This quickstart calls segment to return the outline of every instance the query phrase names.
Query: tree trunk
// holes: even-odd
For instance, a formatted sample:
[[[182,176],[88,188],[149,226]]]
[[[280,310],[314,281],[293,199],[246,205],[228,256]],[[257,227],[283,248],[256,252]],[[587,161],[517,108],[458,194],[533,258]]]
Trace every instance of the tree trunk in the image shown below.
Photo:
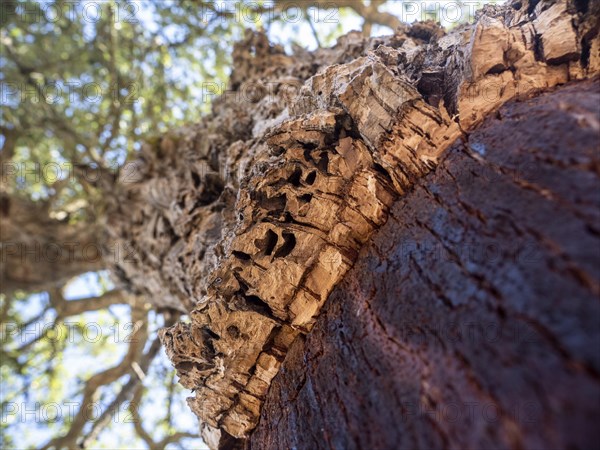
[[[130,181],[124,178],[107,222],[113,240],[134,251],[131,258],[112,265],[132,289],[160,305],[188,310],[191,320],[162,331],[161,338],[184,386],[196,392],[188,403],[201,420],[204,437],[211,447],[300,448],[364,448],[493,446],[515,448],[590,443],[597,396],[597,360],[592,350],[598,342],[593,326],[598,296],[596,206],[592,193],[597,182],[598,160],[593,147],[599,121],[590,105],[597,88],[585,83],[498,111],[507,101],[528,99],[566,83],[596,76],[600,69],[599,2],[560,0],[553,2],[516,2],[500,7],[486,7],[475,23],[446,34],[433,23],[416,24],[388,37],[365,39],[358,33],[348,34],[334,48],[288,55],[261,35],[251,33],[235,48],[230,90],[214,102],[213,114],[199,124],[173,133],[145,146]],[[458,401],[496,407],[497,423],[490,424],[477,408],[470,423],[436,416],[436,409]],[[540,408],[521,413],[537,422],[508,414],[523,400]],[[492,345],[478,334],[500,326],[502,333]],[[532,343],[504,336],[510,329],[535,339]],[[462,336],[473,321],[473,338]]]
[[[600,397],[600,314],[598,269],[600,265],[600,203],[598,146],[600,87],[597,82],[577,83],[526,102],[507,105],[451,149],[436,171],[418,182],[412,191],[393,205],[389,220],[371,239],[350,272],[334,290],[309,336],[295,340],[269,391],[258,427],[251,436],[251,449],[307,449],[560,448],[594,448],[600,440],[598,401]]]

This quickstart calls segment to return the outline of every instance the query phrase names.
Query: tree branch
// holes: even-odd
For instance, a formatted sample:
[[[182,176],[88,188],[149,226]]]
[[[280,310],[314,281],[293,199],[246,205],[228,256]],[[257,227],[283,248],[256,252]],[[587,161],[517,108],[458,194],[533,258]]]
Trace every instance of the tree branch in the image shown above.
[[[81,314],[85,312],[96,311],[107,308],[110,306],[117,304],[128,304],[132,301],[125,292],[121,290],[111,290],[100,296],[89,297],[76,300],[66,300],[61,296],[53,301],[53,306],[55,307],[58,317],[63,318]]]
[[[146,318],[146,312],[140,308],[132,308],[132,320],[138,328],[133,332],[128,351],[120,363],[113,367],[94,375],[86,382],[80,407],[72,422],[68,431],[64,436],[57,438],[51,440],[40,449],[44,450],[52,448],[59,449],[64,447],[73,448],[77,445],[77,439],[80,435],[85,425],[88,421],[88,408],[93,405],[95,395],[100,387],[111,383],[115,381],[132,370],[131,367],[133,362],[140,360],[144,346],[148,337],[148,326]]]
[[[79,444],[79,448],[85,449],[94,442],[109,422],[113,415],[118,409],[132,394],[135,398],[136,392],[141,392],[141,383],[142,379],[131,369],[130,378],[110,405],[106,408],[102,414],[94,423],[89,433],[83,438]],[[143,374],[147,373],[148,368],[160,349],[161,345],[159,339],[156,337],[147,353],[143,355],[138,364]]]
[[[107,267],[102,254],[102,230],[98,225],[87,223],[70,223],[66,220],[61,220],[50,217],[48,202],[34,202],[23,197],[0,192],[0,249],[2,256],[0,263],[0,276],[2,280],[2,292],[9,294],[15,290],[40,291],[63,285],[69,279],[84,272],[101,270]]]

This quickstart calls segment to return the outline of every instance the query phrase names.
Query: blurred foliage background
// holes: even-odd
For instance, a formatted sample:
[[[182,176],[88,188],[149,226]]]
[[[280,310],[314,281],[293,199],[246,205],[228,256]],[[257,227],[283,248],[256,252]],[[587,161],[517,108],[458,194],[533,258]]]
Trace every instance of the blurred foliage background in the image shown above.
[[[211,109],[203,97],[202,84],[208,82],[224,87],[231,69],[232,43],[241,38],[245,28],[264,29],[272,40],[291,50],[295,45],[310,49],[334,44],[337,37],[356,28],[368,35],[387,34],[402,21],[433,19],[450,28],[468,20],[482,2],[412,2],[373,0],[322,2],[259,1],[253,2],[171,0],[117,1],[2,1],[0,14],[1,74],[0,160],[2,168],[1,198],[21,199],[30,211],[43,211],[55,222],[91,227],[101,215],[102,190],[82,178],[77,168],[115,172],[146,142],[175,127],[197,121]],[[153,309],[144,299],[132,298],[115,288],[106,270],[81,266],[81,273],[71,273],[66,281],[57,276],[54,283],[7,288],[3,283],[0,299],[1,339],[1,448],[47,448],[76,445],[97,448],[205,448],[198,436],[196,419],[187,408],[184,391],[155,339],[158,328],[178,318]],[[29,220],[44,228],[46,223],[37,212]],[[13,237],[2,234],[3,253]]]

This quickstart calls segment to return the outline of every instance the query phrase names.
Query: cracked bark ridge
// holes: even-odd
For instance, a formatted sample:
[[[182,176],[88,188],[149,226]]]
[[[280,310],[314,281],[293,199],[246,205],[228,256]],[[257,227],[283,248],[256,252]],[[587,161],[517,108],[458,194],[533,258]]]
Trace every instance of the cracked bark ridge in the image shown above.
[[[271,387],[257,428],[250,437],[250,449],[317,448],[370,449],[491,448],[505,449],[592,448],[599,442],[600,348],[600,273],[600,179],[598,145],[600,129],[600,83],[596,80],[577,82],[529,101],[509,103],[451,148],[437,169],[416,183],[413,190],[393,205],[389,220],[369,241],[353,268],[335,288],[310,334],[295,341]]]
[[[124,190],[130,195],[154,199],[125,214],[138,218],[133,227],[116,227],[115,236],[137,246],[136,260],[121,268],[137,289],[158,289],[151,294],[175,297],[190,311],[191,322],[162,331],[162,340],[183,384],[197,393],[188,403],[204,424],[206,441],[215,448],[220,438],[246,438],[256,425],[270,385],[294,339],[310,331],[326,299],[353,264],[361,247],[387,219],[391,205],[434,167],[453,142],[477,126],[502,104],[514,98],[527,98],[553,86],[597,74],[600,64],[598,41],[598,1],[583,7],[581,2],[561,1],[550,3],[515,2],[501,7],[485,7],[475,23],[446,34],[432,24],[421,24],[388,37],[365,40],[355,33],[345,37],[332,49],[286,55],[281,48],[270,46],[264,36],[249,33],[246,40],[236,47],[232,91],[215,102],[212,115],[197,126],[163,138],[158,147],[145,149],[143,165],[161,165],[162,177],[149,170]],[[147,239],[155,243],[146,250]]]
[[[116,256],[114,251],[105,252],[111,257],[107,262],[118,282],[137,294],[143,294],[159,307],[168,307],[187,312],[206,294],[206,281],[220,254],[216,244],[225,237],[235,221],[234,206],[240,182],[261,157],[261,140],[268,128],[283,121],[289,116],[287,104],[304,81],[324,66],[353,59],[371,44],[355,33],[344,36],[336,47],[311,53],[298,49],[296,57],[287,55],[280,46],[271,46],[264,35],[248,32],[245,39],[234,47],[235,69],[231,77],[231,90],[213,101],[212,114],[200,123],[170,132],[145,143],[137,160],[128,162],[120,174],[115,203],[109,200],[106,228],[109,233],[109,246],[122,250]]]

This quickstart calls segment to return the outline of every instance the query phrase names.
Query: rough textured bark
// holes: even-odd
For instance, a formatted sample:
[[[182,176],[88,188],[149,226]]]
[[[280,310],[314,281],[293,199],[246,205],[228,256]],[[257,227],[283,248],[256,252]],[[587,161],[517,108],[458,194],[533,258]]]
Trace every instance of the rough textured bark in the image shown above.
[[[509,104],[454,146],[435,172],[418,182],[413,190],[393,206],[389,221],[375,234],[352,269],[332,293],[311,334],[295,341],[270,389],[259,424],[251,438],[251,449],[294,449],[537,448],[593,448],[599,444],[600,349],[600,228],[600,158],[598,151],[600,84],[596,81],[572,85],[530,101]]]
[[[483,120],[512,98],[526,99],[557,85],[596,75],[600,68],[598,33],[599,3],[561,0],[554,2],[515,2],[503,7],[486,7],[475,23],[446,34],[432,23],[418,24],[385,38],[365,39],[358,33],[348,35],[333,48],[287,56],[280,47],[270,46],[264,36],[250,33],[235,50],[230,92],[215,101],[212,116],[195,126],[175,132],[144,148],[133,179],[121,184],[120,203],[114,206],[107,224],[113,239],[135,249],[130,261],[119,261],[114,268],[134,291],[153,297],[154,303],[190,311],[191,323],[180,323],[162,332],[161,337],[184,385],[197,393],[188,403],[204,424],[205,438],[213,448],[247,438],[257,423],[270,386],[293,342],[300,342],[312,328],[329,295],[353,265],[361,249],[377,229],[386,223],[393,203],[412,190],[416,182],[436,167],[450,145],[477,128]],[[437,294],[447,286],[439,284]]]

